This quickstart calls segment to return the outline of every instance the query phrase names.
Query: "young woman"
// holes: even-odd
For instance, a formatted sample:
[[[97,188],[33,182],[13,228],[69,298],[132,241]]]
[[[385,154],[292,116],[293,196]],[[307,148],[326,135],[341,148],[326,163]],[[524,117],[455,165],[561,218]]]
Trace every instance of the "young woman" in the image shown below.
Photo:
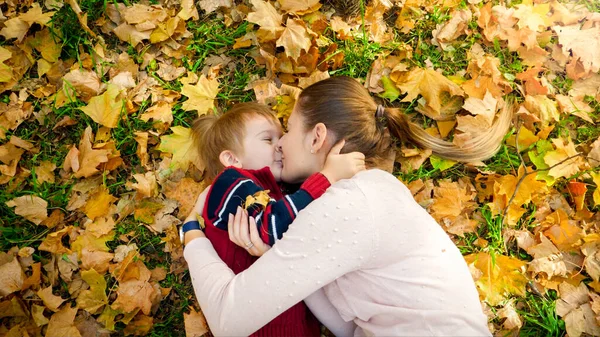
[[[364,87],[351,78],[336,77],[313,84],[302,92],[288,122],[289,132],[279,141],[283,152],[282,181],[299,183],[322,168],[329,150],[338,140],[345,139],[344,152],[358,151],[364,153],[369,169],[356,174],[352,179],[339,181],[301,212],[283,237],[248,269],[236,275],[223,263],[201,231],[191,231],[186,234],[185,253],[196,295],[214,335],[238,336],[251,334],[288,308],[305,299],[313,313],[336,335],[373,336],[430,335],[457,336],[490,336],[472,278],[461,254],[446,234],[427,212],[415,202],[409,190],[390,173],[394,159],[393,143],[395,139],[408,139],[452,159],[467,160],[481,160],[494,154],[489,148],[480,148],[482,142],[470,144],[463,150],[434,139],[409,122],[400,111],[377,106]],[[249,230],[238,211],[237,221],[230,221],[230,238],[258,255],[265,251],[251,219]],[[505,112],[495,123],[487,139],[504,136],[510,120]]]

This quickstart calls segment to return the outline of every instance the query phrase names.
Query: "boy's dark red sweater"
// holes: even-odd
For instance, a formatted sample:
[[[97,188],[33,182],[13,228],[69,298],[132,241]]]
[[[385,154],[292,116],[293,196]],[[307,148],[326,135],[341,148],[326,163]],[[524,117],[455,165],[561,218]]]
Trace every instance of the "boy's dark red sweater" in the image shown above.
[[[227,228],[228,215],[235,212],[236,208],[243,205],[248,195],[254,195],[257,191],[269,190],[269,195],[272,199],[265,208],[254,205],[247,208],[249,215],[255,217],[262,240],[271,245],[281,237],[296,216],[298,212],[316,198],[323,194],[330,184],[322,174],[318,173],[310,177],[303,183],[298,192],[284,197],[268,166],[260,170],[246,170],[229,167],[216,177],[208,193],[202,216],[205,221],[205,233],[220,257],[235,274],[242,272],[259,258],[250,255],[244,248],[238,246],[229,240]],[[256,337],[303,336],[321,336],[318,322],[303,302],[299,302],[251,335]],[[271,276],[265,274],[265,279]]]

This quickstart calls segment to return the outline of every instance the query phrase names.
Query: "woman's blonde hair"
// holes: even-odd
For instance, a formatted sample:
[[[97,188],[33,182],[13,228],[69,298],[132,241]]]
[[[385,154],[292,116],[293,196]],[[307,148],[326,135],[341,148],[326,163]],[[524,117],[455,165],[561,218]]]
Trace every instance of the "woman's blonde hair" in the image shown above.
[[[419,126],[411,121],[409,117],[398,108],[384,108],[380,118],[376,117],[378,106],[367,90],[353,78],[341,76],[323,80],[312,85],[303,90],[298,98],[296,110],[304,117],[305,129],[310,130],[318,123],[323,123],[338,139],[345,139],[344,153],[357,151],[365,154],[367,165],[374,167],[384,167],[393,153],[396,140],[409,141],[423,148],[427,148],[440,157],[457,161],[468,162],[480,161],[490,158],[499,150],[503,138],[507,132],[512,118],[512,108],[508,103],[488,131],[466,142],[461,146],[432,136]]]
[[[201,160],[206,166],[205,173],[205,177],[208,181],[212,181],[224,167],[221,163],[219,157],[222,151],[229,150],[239,155],[244,155],[244,150],[242,141],[245,136],[245,130],[246,122],[250,119],[259,116],[266,118],[279,126],[279,123],[273,111],[266,106],[258,103],[250,102],[245,103],[239,103],[235,105],[225,113],[221,115],[209,114],[199,117],[193,122],[192,129],[192,136]]]

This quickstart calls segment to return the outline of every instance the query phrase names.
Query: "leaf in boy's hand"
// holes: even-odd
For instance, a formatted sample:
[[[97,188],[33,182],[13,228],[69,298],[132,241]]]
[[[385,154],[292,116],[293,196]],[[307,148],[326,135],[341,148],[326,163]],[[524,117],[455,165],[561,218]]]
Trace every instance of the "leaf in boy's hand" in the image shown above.
[[[247,210],[250,206],[255,205],[259,205],[263,207],[267,207],[266,206],[270,200],[270,196],[268,195],[269,191],[270,190],[264,190],[256,192],[254,195],[248,195],[244,204],[244,209]]]

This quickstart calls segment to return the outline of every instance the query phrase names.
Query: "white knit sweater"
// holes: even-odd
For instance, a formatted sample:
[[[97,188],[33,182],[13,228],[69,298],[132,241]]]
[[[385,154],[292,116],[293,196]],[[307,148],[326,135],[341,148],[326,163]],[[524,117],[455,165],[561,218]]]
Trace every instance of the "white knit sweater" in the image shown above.
[[[251,334],[288,308],[314,293],[318,300],[306,301],[317,317],[337,334],[363,336],[490,336],[475,287],[467,266],[459,251],[438,224],[413,199],[408,189],[390,174],[380,170],[367,170],[350,179],[341,181],[330,187],[326,193],[303,210],[280,241],[246,271],[236,275],[221,261],[207,239],[196,239],[189,243],[184,252],[189,268],[196,295],[213,333],[217,336],[239,336]]]

